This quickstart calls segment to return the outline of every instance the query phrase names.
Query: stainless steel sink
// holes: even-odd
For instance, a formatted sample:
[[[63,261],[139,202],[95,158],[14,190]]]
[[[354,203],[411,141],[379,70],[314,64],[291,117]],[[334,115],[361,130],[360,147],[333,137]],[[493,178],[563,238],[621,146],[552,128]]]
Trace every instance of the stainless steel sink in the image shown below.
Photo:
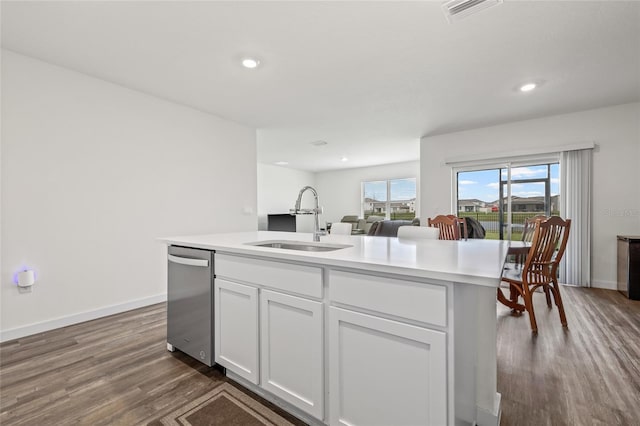
[[[274,241],[264,241],[249,243],[245,244],[259,247],[283,249],[313,252],[323,252],[332,251],[352,247],[352,245],[342,244],[336,244],[315,242],[280,240]]]

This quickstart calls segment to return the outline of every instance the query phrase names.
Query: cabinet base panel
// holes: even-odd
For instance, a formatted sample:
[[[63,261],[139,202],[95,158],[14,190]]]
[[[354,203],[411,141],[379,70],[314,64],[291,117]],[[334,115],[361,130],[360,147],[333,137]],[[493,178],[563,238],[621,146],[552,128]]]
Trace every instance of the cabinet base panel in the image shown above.
[[[493,412],[490,412],[485,409],[481,407],[477,407],[476,421],[478,425],[484,425],[499,426],[500,422],[501,414],[501,393],[496,393],[495,399],[494,408]]]

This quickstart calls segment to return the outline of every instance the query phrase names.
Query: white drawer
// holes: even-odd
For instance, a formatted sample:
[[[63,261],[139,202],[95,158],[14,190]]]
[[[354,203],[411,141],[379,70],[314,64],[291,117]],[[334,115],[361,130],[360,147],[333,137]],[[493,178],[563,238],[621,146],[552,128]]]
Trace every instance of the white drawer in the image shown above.
[[[317,298],[322,298],[322,268],[274,261],[270,261],[238,256],[215,253],[214,268],[215,276],[254,284]]]
[[[408,319],[445,327],[447,326],[447,287],[442,285],[427,284],[370,275],[359,274],[331,269],[329,273],[329,296],[331,301],[345,304]]]

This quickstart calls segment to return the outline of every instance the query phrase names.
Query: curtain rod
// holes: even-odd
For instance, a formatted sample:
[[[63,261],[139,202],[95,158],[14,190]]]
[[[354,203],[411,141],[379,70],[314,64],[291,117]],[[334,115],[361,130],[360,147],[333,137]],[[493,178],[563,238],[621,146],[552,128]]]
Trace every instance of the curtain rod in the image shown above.
[[[572,151],[588,149],[595,149],[595,142],[584,142],[551,147],[541,147],[533,149],[516,151],[503,152],[488,154],[478,154],[454,157],[449,158],[445,158],[441,165],[452,166],[458,166],[484,163],[489,162],[495,162],[500,160],[505,161],[509,159],[517,160],[522,157],[552,155],[567,151]]]

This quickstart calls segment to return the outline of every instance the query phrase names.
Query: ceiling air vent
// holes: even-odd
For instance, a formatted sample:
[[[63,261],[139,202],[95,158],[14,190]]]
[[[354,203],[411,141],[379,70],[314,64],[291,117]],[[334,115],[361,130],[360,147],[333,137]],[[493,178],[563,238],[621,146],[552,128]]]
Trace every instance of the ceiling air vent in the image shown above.
[[[443,4],[442,8],[449,22],[451,23],[488,8],[502,3],[504,0],[452,0]]]

